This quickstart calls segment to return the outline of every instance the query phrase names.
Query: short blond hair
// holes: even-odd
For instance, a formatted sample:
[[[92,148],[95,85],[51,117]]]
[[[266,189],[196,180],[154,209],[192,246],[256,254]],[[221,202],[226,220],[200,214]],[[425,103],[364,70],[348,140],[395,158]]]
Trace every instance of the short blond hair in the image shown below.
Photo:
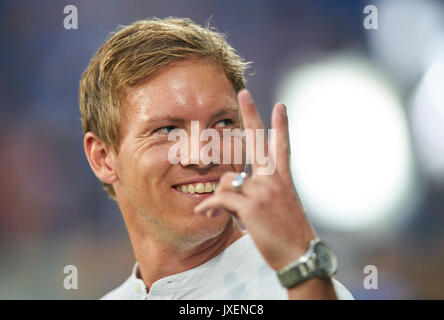
[[[195,57],[210,58],[222,67],[236,92],[244,88],[246,83],[245,72],[250,64],[238,55],[236,51],[227,41],[225,35],[215,30],[209,23],[203,27],[186,18],[167,17],[163,19],[155,18],[138,21],[113,33],[98,50],[93,57],[88,67],[81,77],[79,91],[79,105],[81,114],[83,133],[93,132],[105,143],[118,152],[120,143],[120,119],[123,108],[127,89],[135,86],[138,82],[174,61]],[[116,199],[112,185],[103,183],[103,187],[112,199]]]

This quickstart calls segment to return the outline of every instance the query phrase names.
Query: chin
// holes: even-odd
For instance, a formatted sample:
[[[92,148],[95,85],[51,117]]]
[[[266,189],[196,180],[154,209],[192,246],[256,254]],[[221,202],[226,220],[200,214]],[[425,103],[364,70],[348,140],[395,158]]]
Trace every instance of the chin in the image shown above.
[[[213,218],[209,218],[205,216],[199,217],[198,221],[193,219],[192,224],[182,228],[181,232],[182,236],[180,237],[184,244],[190,244],[198,245],[202,243],[218,236],[226,229],[232,219],[231,214],[225,213]]]

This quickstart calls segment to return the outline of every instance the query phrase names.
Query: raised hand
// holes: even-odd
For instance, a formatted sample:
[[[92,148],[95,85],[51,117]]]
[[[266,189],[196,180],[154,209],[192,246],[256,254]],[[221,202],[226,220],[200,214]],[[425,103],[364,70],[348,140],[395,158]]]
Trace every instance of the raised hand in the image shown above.
[[[281,103],[277,103],[273,109],[271,122],[276,134],[276,143],[271,143],[269,151],[269,161],[274,161],[276,170],[271,174],[261,176],[259,168],[268,164],[259,164],[256,158],[256,143],[252,144],[248,150],[250,159],[254,159],[252,166],[253,172],[251,177],[246,178],[240,191],[236,191],[232,185],[232,181],[239,174],[235,172],[225,173],[222,177],[218,188],[213,196],[201,202],[195,209],[196,214],[213,214],[224,209],[236,215],[247,229],[259,250],[271,268],[277,270],[297,259],[304,254],[310,241],[315,238],[315,234],[305,215],[293,183],[290,168],[290,148],[288,132],[288,120],[285,106]],[[243,90],[238,93],[239,106],[245,129],[255,130],[264,128],[260,116],[248,90]],[[263,139],[266,145],[268,139]]]

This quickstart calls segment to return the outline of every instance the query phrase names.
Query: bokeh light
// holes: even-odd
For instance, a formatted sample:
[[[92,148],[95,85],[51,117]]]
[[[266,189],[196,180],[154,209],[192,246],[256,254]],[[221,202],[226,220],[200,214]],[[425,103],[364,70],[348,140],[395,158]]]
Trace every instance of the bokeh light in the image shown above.
[[[389,230],[406,218],[412,197],[412,187],[414,183],[413,162],[406,119],[400,99],[385,80],[370,63],[361,58],[351,55],[340,56],[292,70],[286,76],[277,94],[287,105],[289,113],[293,176],[306,210],[317,223],[341,231],[376,230],[380,233],[385,229]]]

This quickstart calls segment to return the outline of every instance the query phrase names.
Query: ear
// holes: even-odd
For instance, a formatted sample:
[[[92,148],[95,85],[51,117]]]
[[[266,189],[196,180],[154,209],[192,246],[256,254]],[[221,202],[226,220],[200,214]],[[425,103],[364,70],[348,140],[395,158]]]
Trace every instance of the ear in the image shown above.
[[[84,149],[89,163],[93,171],[99,180],[103,182],[108,184],[112,184],[118,180],[118,177],[116,173],[115,158],[115,152],[113,152],[109,146],[99,139],[97,135],[92,132],[87,132],[84,137]]]

